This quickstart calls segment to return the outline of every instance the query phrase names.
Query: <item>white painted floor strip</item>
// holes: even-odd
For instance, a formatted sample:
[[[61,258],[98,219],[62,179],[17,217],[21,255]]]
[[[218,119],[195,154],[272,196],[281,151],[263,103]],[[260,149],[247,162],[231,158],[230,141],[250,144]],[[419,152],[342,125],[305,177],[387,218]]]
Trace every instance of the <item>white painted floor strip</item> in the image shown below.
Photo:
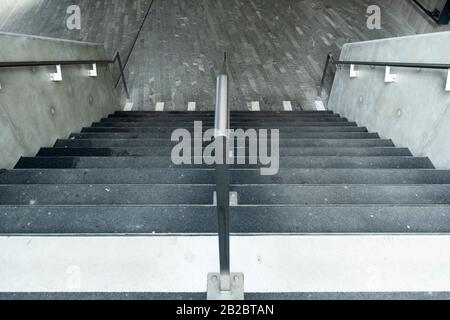
[[[252,101],[251,104],[251,110],[256,112],[260,111],[260,102],[258,101]]]
[[[315,103],[315,107],[317,111],[326,111],[326,109],[324,105],[323,101],[319,100],[316,100]]]
[[[160,112],[164,111],[164,104],[165,106],[164,102],[160,102],[156,103],[155,111],[156,109],[156,111],[160,111]]]
[[[291,101],[283,101],[284,112],[285,111],[293,111],[293,110],[292,106]]]
[[[189,102],[188,105],[188,111],[196,111],[196,102]]]
[[[232,271],[245,273],[245,292],[381,292],[406,291],[411,292],[450,291],[450,235],[386,236],[381,235],[361,236],[308,236],[240,236],[231,238],[231,255]],[[212,236],[186,237],[159,237],[0,237],[0,292],[62,292],[66,291],[105,292],[205,292],[207,273],[218,271],[217,238]]]
[[[134,105],[133,102],[127,102],[124,107],[123,110],[124,111],[132,111]]]

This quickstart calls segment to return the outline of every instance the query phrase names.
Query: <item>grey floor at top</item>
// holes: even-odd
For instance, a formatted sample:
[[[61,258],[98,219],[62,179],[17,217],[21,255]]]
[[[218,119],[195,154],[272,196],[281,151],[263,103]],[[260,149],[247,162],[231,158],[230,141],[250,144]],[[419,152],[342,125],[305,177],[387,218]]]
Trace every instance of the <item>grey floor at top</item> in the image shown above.
[[[234,110],[248,110],[251,101],[260,101],[262,110],[282,110],[282,100],[292,101],[294,109],[312,109],[325,58],[328,51],[338,55],[343,43],[414,34],[413,30],[382,0],[318,0],[314,1],[294,0],[154,0],[150,14],[143,27],[130,58],[126,71],[133,102],[136,110],[154,110],[156,102],[165,102],[165,110],[186,110],[188,101],[197,102],[197,110],[209,110],[213,109],[215,75],[221,64],[223,52],[229,52],[230,93],[231,105]],[[117,50],[127,57],[151,0],[120,1],[58,0],[17,0],[13,5],[0,4],[0,31],[6,31],[104,43],[110,56]],[[78,31],[68,30],[65,25],[66,9],[71,3],[80,5],[82,12],[82,29]],[[368,5],[377,4],[382,8],[382,30],[369,30],[366,25],[367,19],[366,12]],[[121,85],[117,91],[123,96]]]

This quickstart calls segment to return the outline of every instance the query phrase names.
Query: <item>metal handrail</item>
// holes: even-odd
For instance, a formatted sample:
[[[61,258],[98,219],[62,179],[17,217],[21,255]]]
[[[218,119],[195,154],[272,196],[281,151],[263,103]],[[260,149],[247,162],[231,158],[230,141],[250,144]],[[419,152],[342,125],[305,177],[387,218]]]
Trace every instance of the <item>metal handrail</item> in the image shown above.
[[[413,0],[412,2],[416,4],[425,14],[438,24],[441,25],[447,25],[450,21],[450,1],[446,1],[446,2],[444,6],[440,11],[437,7],[432,11],[428,9],[417,0]]]
[[[216,148],[216,152],[222,151],[217,160],[219,160],[216,164],[216,200],[218,219],[219,252],[220,264],[220,291],[231,291],[230,260],[230,229],[229,225],[230,189],[230,176],[228,167],[229,147],[230,112],[228,102],[228,78],[226,65],[227,57],[225,52],[224,63],[221,73],[217,76],[216,95],[215,120],[215,144],[220,148]]]
[[[4,62],[0,62],[0,68],[6,68],[29,67],[45,66],[66,65],[77,65],[100,64],[113,64],[117,62],[119,66],[120,72],[120,77],[117,81],[115,87],[117,87],[121,78],[123,83],[126,94],[127,99],[130,99],[129,91],[124,74],[123,66],[119,51],[118,53],[117,51],[112,60],[59,60],[37,61],[22,61]]]
[[[421,63],[413,63],[391,62],[382,62],[360,61],[347,61],[335,60],[332,54],[330,52],[327,56],[326,62],[324,67],[324,71],[322,76],[321,83],[318,90],[318,96],[321,96],[325,82],[326,76],[330,65],[347,65],[372,66],[391,67],[408,68],[431,69],[442,70],[440,69],[450,70],[450,64]]]

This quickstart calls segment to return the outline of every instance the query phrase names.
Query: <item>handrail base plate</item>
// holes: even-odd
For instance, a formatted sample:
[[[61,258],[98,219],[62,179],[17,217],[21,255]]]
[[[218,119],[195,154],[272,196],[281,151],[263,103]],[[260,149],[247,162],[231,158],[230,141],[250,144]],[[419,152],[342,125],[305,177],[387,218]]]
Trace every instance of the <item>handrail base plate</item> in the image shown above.
[[[235,301],[244,300],[244,273],[231,273],[231,291],[220,291],[220,273],[208,273],[207,289],[207,300],[214,301]]]

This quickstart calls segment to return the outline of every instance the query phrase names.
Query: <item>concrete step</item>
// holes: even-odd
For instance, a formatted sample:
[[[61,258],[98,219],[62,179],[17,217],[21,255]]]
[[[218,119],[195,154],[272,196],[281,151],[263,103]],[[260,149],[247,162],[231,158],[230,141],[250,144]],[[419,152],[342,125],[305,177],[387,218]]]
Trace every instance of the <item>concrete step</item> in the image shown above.
[[[86,133],[136,133],[159,134],[164,134],[170,136],[175,129],[174,128],[160,127],[137,127],[129,128],[123,127],[119,128],[103,127],[86,127],[82,129],[81,134]],[[288,134],[316,132],[322,133],[331,132],[368,132],[367,128],[363,127],[347,126],[327,127],[322,126],[318,127],[315,127],[279,128],[281,134],[285,133]],[[193,132],[193,128],[189,128],[188,131]],[[204,131],[211,128],[203,128],[203,132]]]
[[[450,239],[449,235],[366,235],[302,235],[264,235],[232,236],[230,241],[232,269],[245,274],[245,293],[257,292],[259,296],[271,297],[288,292],[291,297],[299,293],[304,293],[351,296],[358,292],[365,296],[372,294],[391,297],[398,292],[411,297],[423,296],[438,297],[450,291],[450,280],[448,268]],[[2,255],[2,280],[0,284],[0,292],[33,292],[32,296],[40,295],[49,296],[58,291],[60,295],[82,295],[85,291],[102,298],[102,294],[115,296],[127,293],[140,292],[151,297],[165,297],[160,292],[165,292],[166,297],[198,297],[205,294],[207,273],[218,270],[217,236],[168,236],[162,236],[60,237],[48,236],[32,237],[26,236],[0,237],[0,251]],[[187,296],[179,292],[191,292]]]
[[[158,147],[154,146],[149,148],[129,147],[107,148],[41,148],[37,155],[38,157],[71,156],[94,157],[108,157],[145,156],[170,156],[172,151],[172,147]],[[319,147],[315,148],[298,148],[282,147],[279,152],[280,156],[384,156],[413,156],[407,148],[382,147],[360,148],[332,148],[334,147],[323,148]],[[249,156],[249,149],[234,148],[235,155],[242,155]]]
[[[170,139],[75,139],[63,140],[61,139],[56,141],[54,147],[61,148],[102,148],[125,147],[140,147],[163,146],[174,146],[178,144],[178,142],[170,141]],[[279,144],[280,148],[285,147],[295,147],[299,148],[314,147],[394,147],[392,140],[372,139],[366,138],[368,139],[280,139]],[[203,146],[207,146],[211,143],[203,142]]]
[[[278,125],[282,123],[287,123],[292,124],[308,122],[347,122],[349,119],[335,116],[328,116],[312,117],[294,117],[278,119],[279,118],[249,118],[245,119],[241,118],[231,118],[230,121],[231,125],[239,125],[244,124],[256,126],[260,124]],[[214,118],[193,118],[187,119],[183,118],[175,119],[171,117],[154,119],[155,118],[137,117],[121,117],[117,118],[104,118],[99,121],[103,123],[135,122],[150,123],[159,123],[162,125],[166,124],[191,123],[195,121],[202,121],[205,125],[210,124],[210,125],[214,124],[215,120]]]
[[[164,112],[152,111],[117,111],[111,116],[128,117],[144,116],[147,117],[167,117],[188,116],[209,116],[214,117],[215,113],[214,111],[197,111],[193,112],[173,111]],[[290,117],[310,115],[314,116],[321,115],[334,115],[333,111],[295,111],[291,112],[263,111],[256,112],[250,111],[231,111],[230,114],[231,117],[235,116],[262,117]]]
[[[215,185],[142,185],[78,185],[0,185],[0,204],[5,205],[138,205],[144,204],[165,205],[212,205]],[[238,204],[243,205],[327,205],[338,204],[347,205],[370,204],[400,205],[407,204],[450,204],[450,185],[307,185],[232,185],[231,190],[238,193]]]
[[[5,171],[0,177],[0,184],[158,184],[215,184],[215,169],[188,169],[172,168],[163,171],[159,169],[27,169]],[[230,169],[231,181],[234,184],[335,184],[339,185],[348,184],[450,184],[450,171],[422,169],[331,169],[283,169],[275,176],[261,176],[259,169]]]
[[[259,124],[251,123],[237,123],[231,124],[231,128],[241,128],[246,129],[250,128],[257,129],[276,129],[282,127],[284,128],[301,127],[334,126],[357,126],[356,122],[338,121],[302,121],[304,122],[287,123],[288,126],[282,122],[276,123],[257,123]],[[194,122],[183,122],[163,123],[155,121],[156,122],[96,122],[92,124],[92,127],[138,127],[161,127],[161,126],[173,128],[184,128],[188,129],[194,127]],[[212,123],[205,123],[205,127],[213,127]]]
[[[203,165],[191,165],[175,166],[169,157],[23,157],[17,162],[16,169],[33,168],[67,168],[65,169],[74,168],[82,169],[95,168],[164,168],[185,167],[204,168],[209,166]],[[435,169],[429,158],[407,157],[330,157],[280,157],[280,168],[354,168],[374,168],[385,169],[389,168],[402,169]],[[234,165],[235,168],[254,168],[261,166],[247,165]]]
[[[291,133],[281,132],[279,135],[281,139],[295,138],[302,139],[375,139],[380,138],[377,133],[359,132],[295,132]],[[171,139],[172,131],[157,133],[159,132],[146,133],[122,133],[118,132],[100,133],[80,133],[71,135],[69,139],[149,139],[154,138]],[[271,136],[269,132],[268,136]]]
[[[230,208],[230,229],[233,234],[313,234],[339,233],[344,234],[387,233],[391,234],[450,233],[450,205],[405,205],[401,206],[383,205],[327,205],[263,206],[239,206]],[[212,206],[163,206],[141,205],[85,205],[81,206],[65,205],[54,205],[14,206],[0,205],[0,235],[13,234],[189,234],[217,234],[217,223],[216,208]]]

